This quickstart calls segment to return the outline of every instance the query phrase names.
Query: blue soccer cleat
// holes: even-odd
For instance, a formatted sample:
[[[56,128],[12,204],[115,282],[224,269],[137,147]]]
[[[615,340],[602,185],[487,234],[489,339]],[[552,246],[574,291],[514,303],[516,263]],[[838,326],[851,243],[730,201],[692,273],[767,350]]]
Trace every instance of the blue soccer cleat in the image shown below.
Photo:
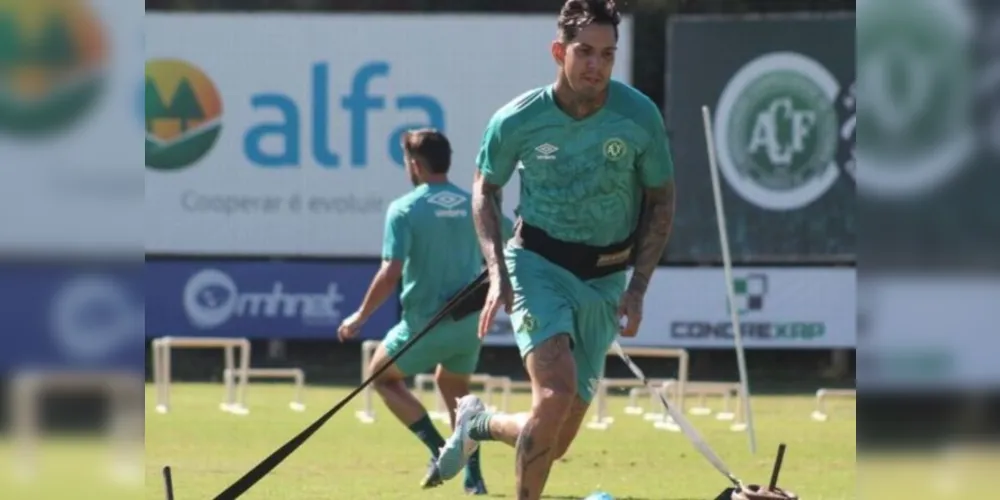
[[[438,468],[434,459],[432,458],[426,473],[420,484],[423,489],[428,489],[437,487],[443,484]]]
[[[436,463],[441,479],[447,481],[457,476],[466,465],[470,456],[478,449],[479,443],[469,437],[468,424],[472,417],[485,411],[485,406],[477,396],[469,394],[459,399],[456,411],[456,423],[454,431],[441,450]]]
[[[480,479],[471,482],[467,481],[464,487],[467,495],[488,495],[484,480],[480,478]]]

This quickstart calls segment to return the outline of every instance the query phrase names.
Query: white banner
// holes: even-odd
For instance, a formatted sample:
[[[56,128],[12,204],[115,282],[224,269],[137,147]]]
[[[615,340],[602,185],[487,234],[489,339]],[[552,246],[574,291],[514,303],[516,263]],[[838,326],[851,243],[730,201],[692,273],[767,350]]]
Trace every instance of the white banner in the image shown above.
[[[788,348],[809,349],[854,348],[856,344],[856,271],[848,268],[743,268],[732,271],[744,348]],[[644,318],[637,337],[619,339],[623,345],[691,348],[734,348],[733,330],[727,303],[725,278],[722,268],[659,268],[653,277],[644,303]],[[509,321],[505,316],[498,319],[487,343],[493,345],[514,344]]]
[[[858,387],[865,390],[924,391],[932,390],[993,389],[1000,387],[1000,363],[996,360],[1000,349],[1000,337],[996,333],[996,326],[1000,320],[1000,282],[995,275],[983,274],[965,276],[943,273],[932,275],[903,274],[883,275],[872,273],[859,280],[862,308],[859,318],[863,326],[857,366]]]
[[[7,2],[0,10],[4,25],[5,68],[0,77],[0,252],[55,254],[125,252],[137,256],[142,245],[143,178],[135,164],[142,153],[137,140],[142,128],[142,63],[143,11],[136,2],[116,0],[68,0],[56,2]],[[52,70],[46,58],[59,57],[60,70]]]
[[[459,185],[470,185],[484,126],[498,108],[521,93],[554,80],[556,68],[548,49],[556,31],[556,13],[542,16],[428,15],[151,14],[146,16],[146,251],[155,253],[288,254],[339,256],[376,256],[380,254],[384,212],[390,201],[413,187],[402,168],[398,136],[406,128],[432,125],[448,134],[454,151],[451,179]],[[621,24],[621,40],[614,77],[628,82],[631,71],[631,19]],[[505,211],[510,213],[519,200],[516,179],[505,191]]]

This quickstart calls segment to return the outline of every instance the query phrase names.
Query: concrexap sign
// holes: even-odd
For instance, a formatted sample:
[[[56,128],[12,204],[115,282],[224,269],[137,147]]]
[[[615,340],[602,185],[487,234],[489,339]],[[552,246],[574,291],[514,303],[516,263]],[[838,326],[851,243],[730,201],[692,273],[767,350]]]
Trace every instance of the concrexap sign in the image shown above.
[[[1000,365],[995,358],[1000,346],[1000,337],[993,326],[1000,322],[1000,279],[989,273],[963,274],[898,272],[890,274],[874,273],[859,281],[859,291],[866,318],[859,340],[860,345],[857,372],[858,387],[864,390],[883,390],[922,393],[929,390],[965,391],[970,390],[993,391],[1000,387]]]
[[[856,347],[856,287],[855,270],[850,268],[736,268],[733,273],[735,304],[740,319],[743,342],[746,348],[787,348],[810,349],[851,348]],[[734,348],[734,330],[729,311],[724,273],[722,269],[693,269],[659,268],[652,279],[644,304],[644,316],[639,333],[635,338],[618,338],[622,345],[657,347],[703,348]],[[515,341],[509,318],[500,311],[484,342],[488,345],[514,345]]]
[[[410,128],[433,127],[447,133],[454,151],[451,177],[458,185],[470,185],[484,128],[496,110],[525,91],[551,82],[556,68],[549,50],[555,27],[553,15],[502,17],[482,15],[456,15],[194,14],[160,13],[146,16],[145,133],[146,252],[176,255],[303,255],[323,257],[380,257],[385,211],[392,200],[413,189],[404,168],[400,136]],[[631,19],[623,21],[614,79],[630,81]],[[518,201],[519,187],[516,177],[504,190],[504,210],[510,216]],[[475,40],[483,44],[451,44],[443,54],[441,40]],[[497,71],[498,67],[517,67],[517,71]]]
[[[147,303],[151,305],[147,323],[149,336],[188,336],[334,340],[340,322],[359,307],[370,281],[379,267],[378,263],[352,263],[221,261],[204,262],[184,261],[149,261],[145,269],[148,286]],[[392,297],[364,326],[362,332],[363,338],[381,338],[399,319],[399,301]]]
[[[855,74],[854,15],[837,18],[802,17],[749,19],[731,17],[675,18],[669,26],[667,112],[676,164],[687,166],[676,173],[680,187],[676,227],[667,256],[675,261],[720,259],[715,211],[701,110],[703,104],[712,109],[713,129],[733,254],[736,261],[756,259],[825,260],[853,255],[856,240],[854,143],[855,139]]]
[[[748,348],[853,348],[856,344],[856,305],[855,270],[850,268],[738,268],[733,271],[735,306],[738,314],[744,346]],[[655,273],[645,300],[644,316],[639,335],[626,343],[641,345],[693,348],[733,348],[735,343],[723,269],[679,269],[661,268]]]

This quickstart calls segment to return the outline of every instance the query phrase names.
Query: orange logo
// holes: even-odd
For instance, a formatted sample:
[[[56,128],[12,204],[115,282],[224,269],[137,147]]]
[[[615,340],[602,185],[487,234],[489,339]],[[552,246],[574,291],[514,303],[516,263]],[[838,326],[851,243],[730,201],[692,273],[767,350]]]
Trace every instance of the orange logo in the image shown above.
[[[94,15],[83,2],[70,0],[0,1],[0,130],[18,133],[41,133],[61,129],[85,114],[103,90],[108,61],[108,50],[103,28]]]
[[[158,170],[176,170],[191,166],[205,156],[214,145],[221,131],[222,105],[220,95],[214,84],[202,70],[185,61],[174,59],[147,60],[145,74],[146,167]]]

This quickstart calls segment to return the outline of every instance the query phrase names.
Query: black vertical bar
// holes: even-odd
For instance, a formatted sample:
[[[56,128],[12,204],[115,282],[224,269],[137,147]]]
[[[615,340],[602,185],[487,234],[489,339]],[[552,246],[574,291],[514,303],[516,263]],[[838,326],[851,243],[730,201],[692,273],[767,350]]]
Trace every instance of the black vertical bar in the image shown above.
[[[769,485],[769,491],[773,491],[775,490],[782,465],[783,459],[784,454],[786,449],[786,445],[784,443],[780,443],[778,449]]]
[[[165,466],[162,471],[165,485],[166,500],[174,500],[173,484],[171,470],[170,466]]]

